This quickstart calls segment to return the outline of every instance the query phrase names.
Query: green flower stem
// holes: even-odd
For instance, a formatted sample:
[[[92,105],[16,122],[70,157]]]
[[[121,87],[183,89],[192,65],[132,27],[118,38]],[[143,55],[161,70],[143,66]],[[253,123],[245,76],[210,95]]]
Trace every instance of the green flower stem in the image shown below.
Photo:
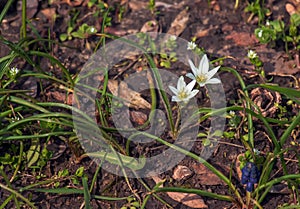
[[[104,156],[104,158],[98,166],[93,176],[93,177],[89,191],[91,193],[92,193],[94,185],[96,185],[97,178],[102,166],[105,161],[105,157],[107,156]]]
[[[20,141],[20,149],[19,156],[18,160],[17,165],[12,176],[10,180],[10,182],[13,182],[19,170],[23,159],[23,155],[24,145],[22,141]]]
[[[221,69],[222,71],[226,71],[232,73],[239,81],[242,89],[244,93],[246,98],[249,98],[249,95],[245,84],[242,78],[239,73],[235,70],[231,68],[226,67],[222,67]],[[253,150],[254,146],[254,138],[253,127],[252,114],[248,114],[247,116],[248,122],[248,139],[250,142],[251,147]],[[246,107],[249,109],[251,109],[251,106],[249,100],[246,99]]]
[[[87,182],[88,178],[84,176],[82,178],[82,183],[83,187],[84,197],[85,209],[91,209],[90,201],[91,199],[91,195],[88,188],[88,184]]]
[[[27,17],[26,12],[27,0],[22,0],[22,21],[21,34],[21,38],[26,38],[27,36],[27,23],[26,21]]]
[[[165,205],[169,208],[172,208],[172,206],[156,194],[152,192],[154,190],[150,188],[149,187],[142,179],[138,178],[138,177],[135,172],[136,171],[133,171],[137,178],[140,183],[145,187],[148,192],[148,193],[144,199],[140,209],[144,209],[146,206],[146,204],[152,194],[158,201],[159,201]],[[153,186],[155,187],[158,185]]]
[[[179,104],[177,106],[178,108],[177,113],[177,117],[175,125],[175,137],[173,138],[176,138],[177,134],[179,129],[178,128],[181,116],[181,105]]]
[[[251,197],[251,192],[246,191],[246,204],[249,208],[250,205]]]

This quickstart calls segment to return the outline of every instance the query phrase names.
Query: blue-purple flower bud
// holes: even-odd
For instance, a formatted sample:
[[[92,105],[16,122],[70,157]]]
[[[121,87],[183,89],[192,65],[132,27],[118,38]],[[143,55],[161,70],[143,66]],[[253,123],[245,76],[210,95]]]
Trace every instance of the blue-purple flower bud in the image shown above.
[[[250,182],[248,182],[246,186],[246,191],[251,192],[252,192],[254,188],[254,184]]]
[[[256,178],[250,178],[250,180],[249,181],[254,184],[257,183],[258,183],[258,179]]]
[[[248,180],[249,182],[249,177],[244,175],[245,174],[242,174],[241,183],[243,184],[247,184]]]

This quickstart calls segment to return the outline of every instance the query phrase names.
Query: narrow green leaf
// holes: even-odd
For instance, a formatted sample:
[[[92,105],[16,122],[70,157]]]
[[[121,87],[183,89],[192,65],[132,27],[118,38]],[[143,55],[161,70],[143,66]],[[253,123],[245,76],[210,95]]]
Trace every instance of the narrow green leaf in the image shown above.
[[[87,178],[85,177],[83,177],[82,180],[84,191],[85,208],[86,209],[91,209],[90,200],[91,198],[87,182]]]
[[[36,137],[35,139],[32,139],[30,148],[29,149],[27,153],[27,166],[30,167],[38,161],[40,154],[40,146],[39,141]]]

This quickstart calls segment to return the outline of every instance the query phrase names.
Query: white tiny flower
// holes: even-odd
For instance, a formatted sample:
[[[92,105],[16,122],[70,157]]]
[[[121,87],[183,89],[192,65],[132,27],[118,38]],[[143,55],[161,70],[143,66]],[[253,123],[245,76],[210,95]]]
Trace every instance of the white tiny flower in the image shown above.
[[[254,148],[253,151],[255,155],[259,155],[260,153],[260,151],[258,149]]]
[[[251,50],[249,50],[247,56],[249,59],[253,59],[257,57],[257,53],[255,51]]]
[[[20,119],[17,115],[16,117],[12,117],[11,119],[12,123],[13,123],[20,120]]]
[[[206,84],[214,84],[221,83],[221,81],[217,78],[212,78],[216,73],[219,70],[220,66],[216,67],[209,71],[209,61],[206,55],[206,53],[202,58],[199,64],[199,66],[197,69],[191,60],[187,60],[189,61],[189,64],[193,73],[194,74],[190,73],[186,74],[186,76],[194,80],[202,87]]]
[[[176,95],[174,96],[172,96],[172,101],[179,102],[184,102],[186,103],[192,98],[200,91],[198,90],[193,90],[194,85],[195,87],[196,82],[195,80],[190,82],[187,86],[185,82],[183,76],[182,76],[178,79],[177,86],[177,90],[175,87],[171,86],[169,86],[170,90]]]
[[[257,34],[259,38],[261,38],[263,34],[263,30],[261,30],[263,29],[259,30],[258,34]]]
[[[229,110],[229,115],[233,117],[234,115],[235,117],[235,112],[231,110],[230,112]]]
[[[169,38],[170,41],[175,41],[177,38],[177,36],[173,35],[172,34]]]
[[[90,32],[92,33],[96,33],[97,31],[95,27],[91,27]]]
[[[270,23],[267,19],[266,24],[266,26],[270,26]]]
[[[188,50],[193,50],[197,47],[196,46],[195,42],[191,41],[192,42],[188,42],[187,49]]]
[[[12,76],[16,76],[19,72],[21,70],[17,69],[19,68],[13,67],[10,69],[10,73]]]

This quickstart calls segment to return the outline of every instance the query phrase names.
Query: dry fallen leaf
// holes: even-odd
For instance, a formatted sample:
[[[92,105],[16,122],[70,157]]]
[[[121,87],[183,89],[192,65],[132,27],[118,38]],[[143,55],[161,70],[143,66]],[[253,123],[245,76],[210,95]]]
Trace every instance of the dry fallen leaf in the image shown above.
[[[210,29],[205,29],[203,30],[199,30],[195,35],[196,38],[201,38],[209,35],[209,33]]]
[[[220,178],[207,168],[201,163],[195,163],[197,164],[193,164],[193,166],[192,166],[196,174],[200,175],[199,180],[202,186],[203,185],[225,185],[225,184]]]
[[[130,111],[130,115],[132,119],[132,121],[138,124],[139,125],[143,125],[147,120],[147,115],[145,113],[137,111]]]
[[[71,93],[70,92],[67,96],[66,93],[61,92],[57,91],[53,91],[55,92],[47,92],[46,95],[47,96],[49,100],[53,100],[53,99],[59,102],[65,103],[69,105],[72,105],[73,101],[73,94]]]
[[[208,208],[204,201],[199,195],[195,194],[188,193],[174,192],[166,192],[169,197],[178,202],[182,203],[182,204],[192,208],[196,208],[200,209],[204,208]],[[163,180],[156,176],[153,176],[152,178],[155,182],[157,184],[163,181]],[[160,185],[160,187],[163,187],[163,185]]]
[[[146,9],[148,6],[149,5],[148,2],[144,2],[135,0],[132,0],[128,2],[129,6],[130,9],[134,11],[139,11],[143,9]]]
[[[170,28],[169,29],[167,33],[171,35],[179,36],[185,29],[187,25],[189,18],[189,14],[187,10],[185,9],[179,13],[176,17],[172,23]]]
[[[225,37],[225,41],[226,40],[232,39],[233,40],[235,45],[239,46],[243,46],[248,47],[246,46],[251,46],[258,42],[258,41],[255,36],[249,33],[243,32],[236,32],[234,31]]]
[[[296,8],[293,4],[289,3],[288,2],[285,6],[286,11],[288,12],[290,16],[294,14],[295,12],[296,14]]]
[[[140,93],[137,92],[130,89],[126,83],[122,81],[119,83],[118,81],[114,80],[108,80],[108,88],[110,91],[114,96],[119,97],[124,100],[124,104],[129,107],[136,109],[151,109],[151,104],[141,97]]]
[[[221,9],[219,3],[216,1],[214,0],[210,2],[211,7],[212,5],[213,10],[218,11],[222,10]]]
[[[55,8],[46,8],[42,10],[41,9],[41,13],[51,22],[53,22],[55,20],[56,10]]]
[[[208,208],[208,207],[203,200],[199,195],[187,193],[173,192],[167,192],[168,196],[174,200],[192,208]]]
[[[157,21],[151,20],[149,21],[147,21],[142,27],[140,31],[140,32],[144,33],[151,32],[158,32],[159,28],[159,23],[158,25]]]
[[[281,75],[279,74],[290,75],[295,74],[299,72],[299,68],[297,68],[297,62],[294,58],[294,60],[287,60],[283,57],[281,57],[277,59],[274,66],[274,72],[271,73],[276,74]]]

